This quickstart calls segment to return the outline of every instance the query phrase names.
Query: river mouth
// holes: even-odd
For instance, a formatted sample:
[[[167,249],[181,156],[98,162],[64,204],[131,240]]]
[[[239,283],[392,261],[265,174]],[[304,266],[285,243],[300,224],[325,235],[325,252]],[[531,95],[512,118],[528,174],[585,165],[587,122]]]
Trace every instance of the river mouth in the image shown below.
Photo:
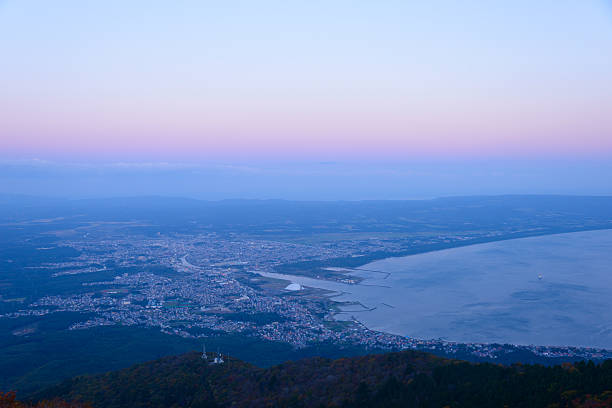
[[[371,329],[421,339],[439,338],[464,343],[496,343],[591,347],[612,349],[612,275],[612,229],[524,238],[481,244],[377,261],[348,271],[346,275],[360,278],[355,285],[300,276],[261,272],[263,276],[285,280],[304,286],[334,291],[332,300],[351,304],[339,307],[338,320],[358,320]]]

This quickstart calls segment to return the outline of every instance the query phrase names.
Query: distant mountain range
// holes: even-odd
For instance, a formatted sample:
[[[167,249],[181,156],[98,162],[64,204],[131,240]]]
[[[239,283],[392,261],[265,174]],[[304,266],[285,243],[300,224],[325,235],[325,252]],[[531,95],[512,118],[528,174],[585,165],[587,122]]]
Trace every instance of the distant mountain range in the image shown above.
[[[76,377],[35,395],[33,400],[59,398],[70,401],[86,401],[99,408],[143,407],[396,407],[612,407],[612,359],[598,365],[582,362],[551,367],[525,365],[503,366],[484,363],[476,364],[436,357],[430,354],[413,351],[399,352],[338,359],[311,358],[290,362],[264,369],[228,357],[221,365],[209,363],[214,356],[209,353],[207,362],[196,352],[164,358],[106,374]]]

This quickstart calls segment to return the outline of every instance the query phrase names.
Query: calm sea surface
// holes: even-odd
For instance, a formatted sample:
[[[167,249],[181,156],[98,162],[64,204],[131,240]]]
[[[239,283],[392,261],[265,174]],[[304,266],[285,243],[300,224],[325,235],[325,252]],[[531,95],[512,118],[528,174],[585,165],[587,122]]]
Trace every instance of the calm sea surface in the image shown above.
[[[591,346],[612,349],[612,230],[605,230],[554,235],[496,242],[376,261],[350,273],[365,279],[360,285],[352,285],[286,275],[266,273],[261,275],[280,278],[306,286],[326,289],[338,292],[333,300],[357,303],[343,306],[344,312],[335,316],[340,320],[356,318],[371,329],[424,339],[437,338],[461,342],[492,342],[524,344]]]

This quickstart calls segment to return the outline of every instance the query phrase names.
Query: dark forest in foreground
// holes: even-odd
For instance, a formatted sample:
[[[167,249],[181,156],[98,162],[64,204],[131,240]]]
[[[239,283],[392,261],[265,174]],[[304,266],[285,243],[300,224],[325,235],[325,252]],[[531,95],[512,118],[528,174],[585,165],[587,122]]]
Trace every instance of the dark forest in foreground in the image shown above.
[[[550,367],[535,365],[516,365],[508,367],[486,363],[476,364],[440,358],[423,352],[407,351],[402,352],[337,359],[311,358],[287,363],[264,369],[231,358],[221,365],[211,365],[195,352],[173,357],[168,357],[101,375],[77,377],[37,394],[35,399],[61,398],[65,400],[90,402],[95,407],[218,407],[233,406],[266,407],[271,406],[294,407],[502,407],[612,407],[612,360],[597,365],[589,361]]]

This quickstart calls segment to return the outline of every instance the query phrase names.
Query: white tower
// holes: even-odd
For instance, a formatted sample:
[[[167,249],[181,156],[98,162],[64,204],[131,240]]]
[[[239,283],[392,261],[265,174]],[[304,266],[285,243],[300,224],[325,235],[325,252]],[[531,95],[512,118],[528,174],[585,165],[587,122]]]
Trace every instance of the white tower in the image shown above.
[[[212,364],[223,364],[224,362],[223,357],[222,359],[222,355],[218,350],[216,355],[214,359]]]
[[[201,358],[206,361],[207,359],[206,351],[205,348],[205,344],[203,344],[203,350]]]

